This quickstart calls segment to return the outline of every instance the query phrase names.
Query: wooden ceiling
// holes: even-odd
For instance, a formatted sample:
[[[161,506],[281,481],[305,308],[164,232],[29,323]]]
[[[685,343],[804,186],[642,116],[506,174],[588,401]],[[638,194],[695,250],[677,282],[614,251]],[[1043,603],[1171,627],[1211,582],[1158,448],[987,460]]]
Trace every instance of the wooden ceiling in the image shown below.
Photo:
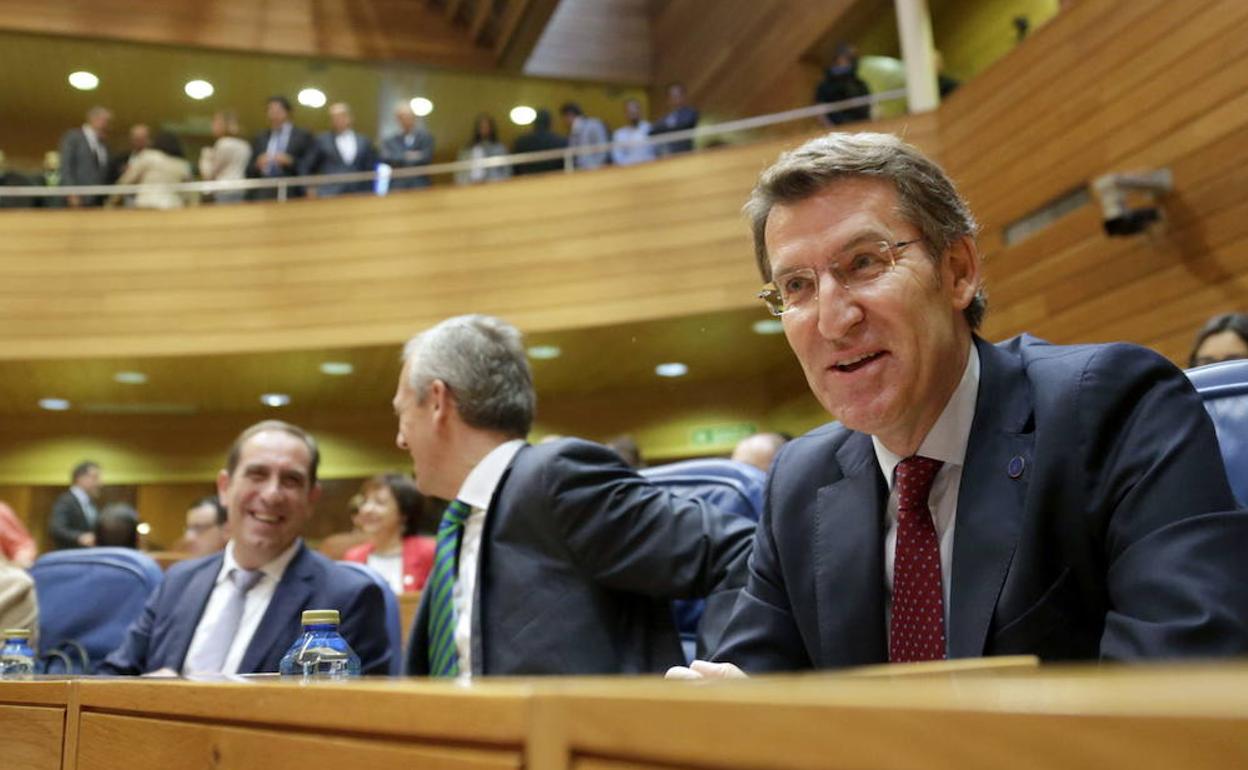
[[[138,415],[241,414],[271,411],[258,401],[262,393],[281,392],[291,396],[291,408],[332,413],[388,409],[399,369],[399,345],[202,356],[146,357],[101,357],[84,359],[0,362],[0,416],[39,415],[38,400],[50,397],[69,399],[76,413]],[[556,359],[530,361],[542,403],[594,394],[647,391],[661,382],[654,369],[659,363],[682,362],[690,368],[680,384],[720,384],[777,374],[790,381],[799,369],[782,335],[760,335],[752,330],[753,323],[769,318],[761,308],[757,309],[528,335],[527,346],[555,346],[561,351]],[[355,369],[349,376],[331,376],[320,372],[320,364],[329,361],[350,363]],[[141,372],[148,378],[144,384],[122,384],[113,379],[118,372]]]

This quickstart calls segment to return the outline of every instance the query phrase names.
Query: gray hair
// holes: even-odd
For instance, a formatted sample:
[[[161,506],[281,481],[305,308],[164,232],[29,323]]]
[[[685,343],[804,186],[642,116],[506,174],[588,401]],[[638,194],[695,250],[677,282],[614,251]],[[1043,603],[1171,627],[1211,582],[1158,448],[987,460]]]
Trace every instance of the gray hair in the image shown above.
[[[433,380],[441,380],[455,396],[458,412],[465,423],[475,428],[502,432],[510,436],[525,437],[531,429],[536,401],[531,373],[520,333],[516,328],[497,318],[474,314],[451,318],[412,338],[403,349],[403,361],[410,364],[407,381],[422,403]]]
[[[962,237],[975,237],[978,226],[966,203],[942,168],[913,146],[890,134],[833,132],[786,152],[761,175],[744,208],[752,226],[757,266],[765,281],[771,281],[770,264],[765,241],[767,219],[773,206],[797,203],[817,194],[836,181],[861,176],[878,178],[891,182],[899,194],[899,214],[918,228],[931,259],[938,264],[948,248]],[[979,328],[987,309],[987,298],[981,285],[963,314],[971,329]]]

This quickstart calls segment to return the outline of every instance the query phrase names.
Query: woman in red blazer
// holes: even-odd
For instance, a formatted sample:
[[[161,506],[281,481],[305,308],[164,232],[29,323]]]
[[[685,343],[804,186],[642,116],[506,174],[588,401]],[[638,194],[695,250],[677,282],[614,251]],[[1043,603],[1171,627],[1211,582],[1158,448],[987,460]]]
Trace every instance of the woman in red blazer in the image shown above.
[[[389,473],[374,477],[365,483],[361,491],[364,499],[354,520],[357,527],[370,538],[368,542],[352,548],[343,556],[345,560],[366,564],[382,575],[396,593],[420,590],[424,587],[435,558],[435,538],[416,535],[422,513],[423,499],[410,478],[401,474]]]

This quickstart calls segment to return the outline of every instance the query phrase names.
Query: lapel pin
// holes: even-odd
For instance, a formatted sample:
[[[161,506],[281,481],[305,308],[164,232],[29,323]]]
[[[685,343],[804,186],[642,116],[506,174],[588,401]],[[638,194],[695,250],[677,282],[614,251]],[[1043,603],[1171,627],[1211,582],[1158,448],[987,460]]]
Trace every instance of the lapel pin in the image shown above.
[[[1025,468],[1025,459],[1021,456],[1014,456],[1009,462],[1007,468],[1007,472],[1010,478],[1017,479],[1022,476]]]

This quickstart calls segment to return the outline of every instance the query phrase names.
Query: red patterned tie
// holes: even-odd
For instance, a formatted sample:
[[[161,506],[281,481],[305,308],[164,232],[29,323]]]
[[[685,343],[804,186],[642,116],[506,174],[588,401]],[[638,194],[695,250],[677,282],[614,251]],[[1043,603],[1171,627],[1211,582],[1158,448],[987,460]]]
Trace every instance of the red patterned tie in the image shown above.
[[[898,520],[895,550],[889,653],[890,662],[938,660],[946,658],[946,643],[939,543],[928,504],[928,498],[934,478],[943,462],[915,455],[901,461],[894,472],[898,504]]]

